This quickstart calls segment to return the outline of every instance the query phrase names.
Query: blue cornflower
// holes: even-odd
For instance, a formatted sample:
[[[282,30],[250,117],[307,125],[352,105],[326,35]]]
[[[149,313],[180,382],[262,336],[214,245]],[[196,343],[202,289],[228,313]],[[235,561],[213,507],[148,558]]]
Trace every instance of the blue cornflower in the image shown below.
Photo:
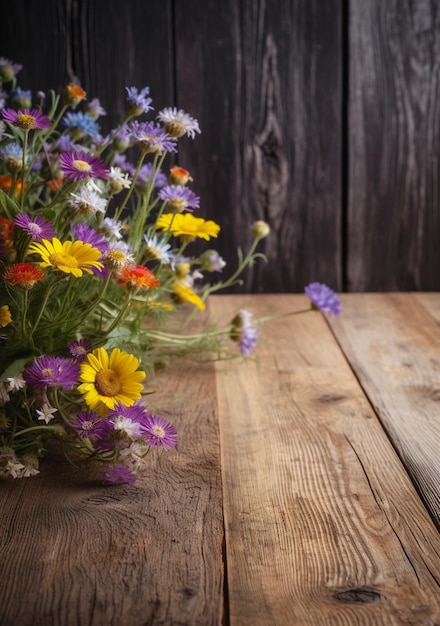
[[[152,105],[151,107],[152,100],[149,96],[150,91],[149,87],[145,87],[139,92],[136,87],[126,87],[127,94],[127,98],[129,113],[137,116],[147,112],[153,109]]]
[[[21,158],[23,154],[23,148],[16,142],[12,142],[0,148],[0,158],[6,160],[11,157]]]
[[[84,135],[94,137],[99,134],[99,126],[95,120],[88,114],[83,112],[68,112],[64,117],[62,121],[63,126],[67,128],[72,129],[79,131]]]
[[[11,93],[11,101],[14,106],[20,109],[27,108],[31,108],[32,98],[32,94],[31,90],[24,90],[18,87]]]
[[[334,316],[338,316],[341,312],[341,301],[334,291],[326,285],[318,282],[314,282],[305,287],[305,292],[311,300],[312,304],[312,308],[318,309],[325,313],[328,313]]]

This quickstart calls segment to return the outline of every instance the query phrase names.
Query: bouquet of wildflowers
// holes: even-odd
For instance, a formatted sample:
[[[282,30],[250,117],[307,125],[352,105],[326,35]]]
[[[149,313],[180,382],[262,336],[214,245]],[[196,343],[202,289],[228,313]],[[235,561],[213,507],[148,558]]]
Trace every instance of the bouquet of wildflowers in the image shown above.
[[[52,439],[60,443],[67,459],[93,459],[103,462],[106,482],[134,482],[151,447],[175,448],[178,436],[172,424],[148,411],[144,398],[144,379],[157,365],[174,356],[209,355],[219,359],[230,353],[226,343],[239,345],[238,353],[249,355],[257,341],[257,329],[249,311],[239,311],[225,329],[208,327],[199,333],[181,332],[196,310],[204,311],[207,295],[235,284],[243,270],[255,261],[257,243],[270,232],[264,221],[252,225],[254,240],[247,254],[239,253],[238,268],[225,280],[207,280],[219,277],[226,263],[212,247],[196,254],[191,247],[195,239],[209,242],[217,237],[221,227],[214,221],[195,216],[200,200],[190,187],[192,179],[188,171],[176,165],[165,170],[167,156],[176,154],[179,141],[186,136],[193,140],[200,131],[198,121],[180,109],[166,107],[152,120],[143,120],[153,110],[148,88],[126,87],[126,119],[106,136],[101,136],[99,118],[106,114],[97,98],[89,101],[79,84],[68,84],[61,95],[38,93],[38,103],[32,103],[31,93],[18,88],[16,76],[22,67],[0,57],[0,475],[16,478],[35,475]],[[314,283],[309,288],[312,306],[338,314],[340,301],[328,287]]]

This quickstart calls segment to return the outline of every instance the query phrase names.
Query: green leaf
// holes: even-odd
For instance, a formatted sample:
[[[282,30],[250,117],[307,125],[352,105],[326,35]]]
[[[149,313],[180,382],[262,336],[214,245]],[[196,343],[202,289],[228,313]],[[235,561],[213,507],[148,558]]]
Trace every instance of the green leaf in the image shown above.
[[[0,206],[2,210],[6,215],[8,219],[12,220],[20,211],[19,205],[2,190],[0,188]]]
[[[0,382],[5,382],[8,378],[12,378],[16,376],[23,368],[27,364],[29,359],[28,358],[24,359],[19,359],[14,361],[0,376]]]

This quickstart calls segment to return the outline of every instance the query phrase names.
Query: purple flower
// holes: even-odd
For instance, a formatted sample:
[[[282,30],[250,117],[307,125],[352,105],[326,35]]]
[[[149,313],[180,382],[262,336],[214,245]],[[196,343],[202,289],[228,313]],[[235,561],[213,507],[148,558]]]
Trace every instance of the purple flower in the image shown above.
[[[83,243],[88,243],[99,250],[100,250],[103,255],[107,251],[109,247],[109,243],[105,236],[97,232],[97,231],[86,224],[79,224],[72,227],[72,232],[77,239],[83,241]]]
[[[85,359],[86,355],[90,351],[92,347],[92,342],[82,338],[77,341],[71,343],[69,347],[69,351],[72,356],[76,361],[81,362]]]
[[[49,118],[36,109],[31,110],[27,109],[15,111],[14,109],[6,108],[1,111],[4,120],[12,124],[25,130],[44,129],[50,127],[52,123]]]
[[[153,152],[161,154],[165,151],[172,152],[177,152],[176,140],[165,133],[161,127],[151,122],[140,122],[134,121],[131,125],[131,136],[134,141],[139,144],[144,151],[149,152]]]
[[[52,387],[60,387],[65,390],[69,390],[77,383],[80,372],[78,363],[72,359],[68,358],[49,355],[44,355],[34,360],[33,364],[24,370],[24,377],[27,382],[34,385],[39,389],[43,389],[47,386]]]
[[[15,217],[14,221],[16,225],[27,233],[33,240],[41,242],[43,239],[50,240],[56,235],[51,224],[43,216],[37,216],[31,217],[26,214],[19,214]]]
[[[60,162],[60,167],[65,176],[75,181],[76,181],[86,178],[103,178],[105,179],[109,177],[109,171],[106,169],[105,164],[99,157],[95,157],[80,151],[74,151],[72,152],[65,152],[61,153],[59,158]]]
[[[150,91],[149,87],[145,87],[139,92],[136,87],[126,87],[127,94],[127,100],[129,104],[129,112],[134,115],[140,115],[149,111],[153,109],[152,105],[151,107],[152,100],[149,96]]]
[[[318,309],[325,313],[328,313],[334,316],[338,316],[341,312],[341,301],[334,291],[326,285],[318,282],[314,282],[305,287],[305,293],[308,295],[312,302],[312,308]]]
[[[167,185],[159,191],[158,196],[163,200],[167,201],[169,209],[173,212],[180,213],[185,210],[189,210],[193,208],[198,208],[200,199],[193,191],[186,187],[181,185]]]
[[[258,339],[258,332],[256,327],[252,321],[252,314],[246,310],[240,310],[233,319],[230,335],[231,340],[238,341],[241,354],[248,356],[256,346]]]
[[[76,420],[71,423],[71,425],[78,433],[82,437],[87,437],[91,436],[95,434],[97,425],[100,421],[100,419],[94,412],[86,410],[78,413]]]
[[[0,76],[4,82],[8,82],[12,80],[17,73],[24,67],[20,64],[16,64],[9,60],[3,57],[0,57]]]
[[[108,464],[108,470],[105,474],[105,482],[112,484],[116,484],[120,483],[125,484],[134,484],[136,480],[136,476],[129,468],[122,465],[118,465]]]
[[[147,415],[144,421],[142,430],[145,438],[146,438],[150,446],[161,446],[168,450],[177,446],[177,430],[163,418],[159,416]]]

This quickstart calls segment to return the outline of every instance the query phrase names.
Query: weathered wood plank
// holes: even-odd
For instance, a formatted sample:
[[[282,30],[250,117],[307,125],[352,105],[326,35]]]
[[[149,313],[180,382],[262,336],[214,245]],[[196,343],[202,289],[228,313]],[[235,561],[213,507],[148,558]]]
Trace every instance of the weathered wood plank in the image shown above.
[[[199,119],[203,134],[194,142],[183,142],[179,156],[181,164],[191,170],[195,180],[193,186],[202,198],[200,214],[219,220],[222,227],[218,242],[219,250],[232,266],[239,246],[246,248],[252,239],[250,227],[255,220],[266,220],[272,228],[271,236],[261,243],[261,250],[268,256],[269,264],[258,263],[244,276],[244,290],[258,292],[301,291],[310,280],[326,281],[336,289],[341,289],[341,5],[338,0],[277,0],[272,2],[248,0],[205,1],[201,12],[199,0],[188,0],[184,3],[176,2],[176,64],[177,104]]]
[[[171,0],[127,0],[122,8],[119,3],[98,0],[83,2],[76,0],[45,0],[38,2],[17,2],[9,4],[7,19],[0,20],[0,56],[4,56],[24,65],[23,69],[18,76],[18,85],[24,89],[32,89],[34,96],[38,90],[46,91],[51,88],[60,92],[67,82],[77,78],[88,94],[90,100],[98,96],[108,115],[102,119],[103,131],[107,132],[124,119],[126,102],[125,86],[135,86],[139,89],[150,86],[156,112],[174,101],[174,78],[172,4]]]
[[[150,455],[151,471],[133,486],[104,487],[89,468],[73,476],[64,466],[46,466],[39,477],[1,483],[2,505],[0,509],[0,565],[4,581],[0,588],[0,623],[4,626],[71,626],[75,625],[112,626],[170,625],[187,624],[216,626],[221,622],[223,609],[223,568],[222,551],[223,533],[218,428],[215,401],[215,385],[213,368],[192,366],[186,364],[173,367],[154,382],[158,393],[149,397],[149,405],[175,424],[179,432],[178,450],[156,455],[153,449]]]
[[[372,409],[320,313],[312,313],[265,324],[255,362],[235,365],[218,363],[217,382],[221,439],[229,601],[231,626],[257,625],[368,625],[439,624],[440,614],[440,537]],[[247,307],[257,315],[294,310],[308,304],[303,296],[228,297],[212,301],[217,317],[227,321],[239,307]],[[353,319],[345,312],[339,327]]]
[[[349,128],[348,149],[349,155],[348,260],[348,291],[438,290],[440,286],[438,267],[438,252],[440,244],[440,216],[438,210],[440,198],[439,160],[440,150],[440,101],[438,96],[440,85],[440,14],[436,0],[400,1],[354,0],[350,2],[349,39]]]
[[[410,294],[350,294],[343,297],[343,318],[330,320],[331,326],[361,384],[418,489],[439,529],[440,527],[440,462],[439,458],[440,434],[439,378],[440,370],[440,336],[438,325],[420,303]]]

